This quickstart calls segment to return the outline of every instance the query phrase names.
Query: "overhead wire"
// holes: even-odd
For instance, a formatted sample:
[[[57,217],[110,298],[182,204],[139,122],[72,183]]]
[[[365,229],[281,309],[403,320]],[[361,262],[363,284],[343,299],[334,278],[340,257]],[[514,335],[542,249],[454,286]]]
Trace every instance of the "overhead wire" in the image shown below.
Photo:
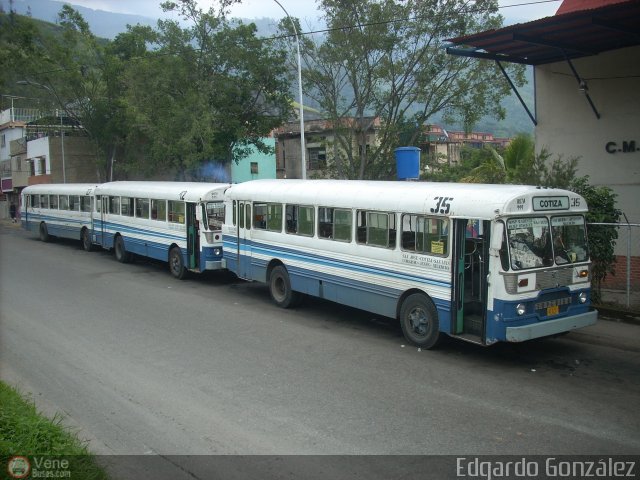
[[[304,36],[365,27],[384,25],[401,22],[415,21],[425,17],[417,16],[410,18],[399,18],[376,22],[360,23],[346,26],[299,32],[299,35]],[[534,0],[525,2],[506,5],[498,5],[496,10],[519,7],[538,5],[542,4],[557,3],[563,0]],[[461,9],[455,13],[461,14],[478,13],[492,10],[493,9],[483,8],[473,6],[467,9]],[[32,73],[34,77],[71,70],[71,68],[63,67],[58,68],[45,71]],[[284,34],[273,36],[260,38],[264,41],[268,41],[295,37],[295,34]],[[168,56],[175,55],[175,52],[155,52],[154,56]],[[142,56],[133,56],[126,59],[129,60],[139,60],[147,57]],[[87,64],[83,65],[95,67],[99,64]],[[195,52],[199,52],[203,49],[194,49]]]

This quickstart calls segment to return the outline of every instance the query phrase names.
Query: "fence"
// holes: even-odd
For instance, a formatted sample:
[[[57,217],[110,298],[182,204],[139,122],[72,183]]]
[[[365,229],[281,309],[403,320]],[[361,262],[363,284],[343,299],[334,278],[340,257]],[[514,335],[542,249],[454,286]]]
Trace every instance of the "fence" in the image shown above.
[[[607,226],[618,230],[618,239],[616,245],[616,251],[625,253],[616,255],[615,275],[607,275],[602,285],[602,300],[607,303],[622,303],[628,308],[640,308],[640,223],[599,223],[595,222],[587,224],[591,226]]]

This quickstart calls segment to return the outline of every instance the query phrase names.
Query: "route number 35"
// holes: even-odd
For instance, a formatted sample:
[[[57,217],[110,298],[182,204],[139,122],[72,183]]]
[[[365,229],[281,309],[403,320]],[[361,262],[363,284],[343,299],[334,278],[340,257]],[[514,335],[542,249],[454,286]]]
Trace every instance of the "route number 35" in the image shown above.
[[[438,196],[433,198],[437,202],[434,208],[431,208],[430,211],[432,213],[449,214],[450,210],[450,202],[454,200],[453,197],[442,197]]]

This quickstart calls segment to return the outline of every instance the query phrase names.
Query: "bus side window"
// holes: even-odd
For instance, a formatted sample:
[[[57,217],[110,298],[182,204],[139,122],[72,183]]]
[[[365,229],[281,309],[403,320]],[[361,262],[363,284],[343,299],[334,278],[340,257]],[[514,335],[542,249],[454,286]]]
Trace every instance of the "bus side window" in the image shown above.
[[[167,204],[166,200],[162,200],[152,199],[151,202],[151,219],[165,222],[167,219]]]
[[[318,234],[319,238],[324,238],[347,242],[351,241],[352,235],[351,231],[352,227],[352,210],[324,207],[318,207]]]
[[[75,211],[79,211],[80,209],[80,197],[75,195],[70,195],[69,198],[69,209]]]
[[[69,197],[66,195],[60,195],[59,198],[59,209],[62,210],[69,210]]]
[[[318,234],[319,238],[324,238],[329,239],[333,238],[333,208],[319,207],[318,210]]]
[[[84,212],[91,212],[91,197],[89,196],[83,196],[81,197],[80,198],[80,210]]]
[[[122,197],[121,200],[121,207],[122,215],[129,216],[131,217],[134,216],[134,199],[130,197]]]
[[[448,247],[448,220],[441,218],[435,218],[416,215],[404,214],[401,221],[402,225],[402,249],[406,251],[411,251],[424,254],[435,255],[447,255],[449,250]]]
[[[149,199],[145,198],[135,198],[135,217],[143,219],[149,219],[150,208],[149,207]]]
[[[358,211],[357,215],[358,219],[357,230],[357,243],[387,248],[395,248],[396,242],[396,218],[394,213],[379,212],[371,211]]]
[[[309,206],[287,205],[285,210],[286,226],[286,233],[308,236],[314,236],[314,208]]]
[[[246,203],[245,206],[244,210],[245,214],[245,227],[248,231],[252,228],[251,221],[252,215],[251,210],[252,212],[252,207],[251,203]]]
[[[120,197],[115,196],[111,196],[108,198],[109,204],[109,213],[119,215],[120,213]]]
[[[253,219],[253,228],[256,229],[263,229],[263,230],[267,228],[267,203],[253,203],[253,210],[254,214]]]

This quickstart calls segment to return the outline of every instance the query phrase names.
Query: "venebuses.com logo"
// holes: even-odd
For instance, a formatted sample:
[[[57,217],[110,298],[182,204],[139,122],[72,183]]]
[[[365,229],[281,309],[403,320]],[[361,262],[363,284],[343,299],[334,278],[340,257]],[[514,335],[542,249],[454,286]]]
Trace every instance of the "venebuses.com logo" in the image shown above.
[[[22,479],[27,478],[31,471],[31,465],[28,458],[23,456],[15,456],[9,459],[7,467],[7,471],[10,477],[16,479]]]
[[[8,479],[17,479],[62,478],[71,478],[71,465],[69,459],[65,458],[31,457],[31,459],[25,456],[14,456],[8,459],[7,467]]]

